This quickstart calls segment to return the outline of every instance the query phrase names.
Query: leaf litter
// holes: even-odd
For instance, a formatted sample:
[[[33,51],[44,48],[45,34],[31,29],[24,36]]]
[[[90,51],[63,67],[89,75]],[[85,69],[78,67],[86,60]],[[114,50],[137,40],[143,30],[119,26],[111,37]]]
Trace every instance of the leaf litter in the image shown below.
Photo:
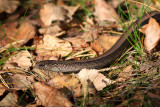
[[[125,60],[122,59],[122,65],[115,66],[114,69],[109,69],[109,73],[105,70],[101,70],[92,69],[94,70],[82,69],[78,74],[66,74],[47,71],[39,70],[34,67],[36,58],[37,61],[42,60],[68,60],[70,59],[81,60],[95,57],[102,54],[111,48],[120,37],[118,34],[103,32],[106,30],[110,32],[111,29],[119,26],[117,13],[114,7],[102,0],[96,0],[91,4],[95,5],[95,13],[93,13],[96,17],[80,16],[84,14],[81,12],[79,16],[82,18],[77,21],[75,15],[83,9],[83,6],[77,4],[74,6],[68,6],[63,1],[59,1],[59,5],[51,3],[41,4],[37,4],[42,8],[39,8],[39,14],[33,13],[41,17],[35,18],[35,19],[31,16],[26,15],[23,22],[16,21],[13,17],[20,19],[20,14],[16,9],[19,4],[19,1],[11,4],[16,6],[11,10],[2,9],[2,12],[11,13],[18,12],[9,16],[4,20],[9,21],[9,22],[3,23],[1,28],[0,35],[1,44],[0,45],[0,58],[4,60],[5,62],[1,68],[0,74],[1,74],[0,78],[2,82],[0,88],[0,94],[2,98],[0,104],[4,106],[18,105],[47,106],[64,106],[69,107],[76,104],[89,105],[102,105],[106,103],[118,106],[134,105],[139,106],[143,106],[142,102],[146,102],[145,97],[146,92],[150,98],[159,98],[160,94],[158,90],[160,85],[158,81],[160,65],[159,61],[160,55],[155,56],[151,56],[153,49],[158,43],[160,34],[159,33],[159,25],[155,20],[151,18],[148,24],[141,28],[145,34],[144,43],[144,48],[151,54],[149,54],[153,59],[148,58],[146,54],[136,56],[136,51],[131,51]],[[113,22],[114,25],[101,26],[100,23],[107,20]],[[156,89],[155,93],[151,92],[153,87]],[[124,96],[129,93],[130,99]],[[5,97],[6,92],[7,91],[9,92]],[[21,8],[26,9],[23,5]],[[12,8],[9,4],[4,5],[9,6]],[[33,11],[37,9],[31,8]],[[7,55],[8,59],[4,59]],[[10,1],[5,0],[6,3]],[[14,21],[10,21],[12,18]],[[28,48],[29,45],[32,48]],[[130,93],[131,90],[134,93]],[[134,102],[135,99],[138,102]],[[117,99],[119,100],[117,104]],[[117,30],[119,32],[118,27]]]
[[[145,49],[149,52],[157,45],[160,39],[160,29],[159,31],[160,27],[160,26],[158,22],[156,22],[156,20],[152,18],[150,18],[148,25],[147,25],[143,27],[141,28],[143,28],[143,32],[145,33],[144,45]],[[153,36],[154,34],[154,38]]]

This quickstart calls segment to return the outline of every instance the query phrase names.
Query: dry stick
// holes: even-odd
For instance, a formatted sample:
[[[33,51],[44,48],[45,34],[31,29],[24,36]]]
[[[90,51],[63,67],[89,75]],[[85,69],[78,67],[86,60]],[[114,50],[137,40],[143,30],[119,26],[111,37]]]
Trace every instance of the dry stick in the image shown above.
[[[110,33],[122,35],[124,33],[113,31],[102,31],[103,33],[107,33],[105,32]]]
[[[77,57],[79,55],[82,57],[83,56],[87,56],[85,55],[80,55],[81,54],[92,50],[93,49],[89,48],[88,49],[80,51],[81,52],[78,52],[71,56],[66,58],[66,60],[67,60]],[[89,55],[91,55],[90,53]]]
[[[63,31],[59,33],[52,36],[58,37],[67,33],[65,32],[67,31]]]
[[[8,88],[9,88],[9,87],[5,81],[0,74],[0,79],[4,85]]]
[[[86,55],[82,55],[72,56],[68,58],[65,59],[68,60],[75,58],[86,57],[87,55],[87,57],[91,56],[89,57],[94,56],[96,55],[93,54],[84,54]]]

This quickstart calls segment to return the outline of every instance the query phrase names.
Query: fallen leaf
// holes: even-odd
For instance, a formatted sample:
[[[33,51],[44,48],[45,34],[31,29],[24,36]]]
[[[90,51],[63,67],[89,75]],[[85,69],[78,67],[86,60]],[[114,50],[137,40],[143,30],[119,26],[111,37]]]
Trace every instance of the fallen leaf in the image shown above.
[[[5,85],[4,87],[1,83],[0,85],[0,96],[3,95],[3,94],[6,90]]]
[[[78,77],[81,81],[84,87],[85,92],[84,90],[85,93],[87,88],[86,85],[87,87],[88,83],[87,81],[89,80],[93,83],[95,88],[99,91],[101,90],[108,85],[115,83],[116,82],[107,78],[102,74],[97,71],[98,70],[92,69],[93,70],[82,69],[77,75]]]
[[[17,8],[20,3],[19,0],[0,0],[0,13],[5,12],[9,13],[13,13]]]
[[[103,48],[104,50],[105,48],[105,51],[109,50],[117,41],[120,37],[121,36],[111,36],[107,35],[109,36],[100,36],[98,39],[99,43]]]
[[[98,54],[102,54],[103,53],[103,49],[101,45],[99,44],[98,40],[96,40],[91,44],[91,48],[97,52]]]
[[[3,66],[3,71],[6,72],[18,73],[25,74],[24,70],[19,67],[18,66],[16,63],[12,63],[12,61],[7,60]]]
[[[52,34],[53,35],[63,30],[56,24],[56,25],[51,26],[44,28],[40,28],[39,31],[41,34]]]
[[[145,33],[146,29],[148,25],[149,24],[147,24],[143,25],[140,29],[138,29],[141,33]]]
[[[95,0],[95,5],[96,15],[97,15],[99,20],[102,21],[109,20],[107,21],[117,22],[117,24],[119,19],[118,15],[113,7],[105,2],[104,0]]]
[[[72,91],[74,93],[74,97],[78,97],[83,95],[82,89],[81,88],[81,84],[79,80],[73,76],[67,75],[63,76],[57,76],[49,81],[48,84],[52,86],[56,87],[65,93],[70,93]],[[66,92],[67,90],[65,88],[69,89],[68,92]],[[65,90],[62,90],[63,89]]]
[[[51,25],[52,21],[64,21],[71,20],[72,18],[72,16],[79,7],[79,5],[75,7],[63,6],[64,7],[60,6],[57,6],[51,3],[47,3],[49,4],[45,4],[40,10],[40,17],[44,24],[47,26]]]
[[[112,0],[110,1],[112,6],[115,8],[116,8],[120,5],[118,4],[122,4],[125,0],[119,0],[121,1],[116,0]]]
[[[53,56],[58,57],[56,56],[60,56],[64,57],[62,56],[67,56],[68,54],[72,52],[72,48],[70,43],[69,42],[58,38],[50,35],[44,35],[42,42],[41,40],[40,43],[37,45],[36,49],[36,53],[41,56]]]
[[[77,11],[80,6],[81,5],[73,6],[68,6],[64,5],[63,7],[68,11],[67,17],[68,16],[71,21],[72,19],[73,14]]]
[[[18,33],[16,37],[17,40],[25,40],[24,44],[25,43],[26,43],[31,39],[33,39],[36,33],[36,29],[35,26],[34,26],[31,24],[27,22],[23,22],[19,29]]]
[[[160,1],[158,0],[153,0],[154,3],[156,7],[160,7]]]
[[[65,5],[65,2],[62,0],[58,0],[57,3],[59,5]]]
[[[146,28],[145,33],[144,46],[146,50],[150,53],[151,50],[156,46],[160,39],[160,27],[159,23],[156,22],[158,21],[154,20],[156,19],[150,18],[148,25]]]
[[[84,40],[86,41],[84,42],[91,42],[97,39],[99,35],[98,34],[98,29],[86,23],[86,28],[84,33],[82,34],[84,35],[79,36]]]
[[[31,58],[31,54],[27,51],[20,51],[19,53],[15,55],[10,57],[3,67],[3,69],[15,70],[14,69],[14,68],[19,67],[20,67],[19,69],[22,71],[22,69],[20,69],[21,68],[28,70],[32,65],[31,60],[30,56]],[[14,65],[18,65],[19,66],[14,66]]]
[[[59,87],[64,88],[62,87],[66,87],[70,89],[72,88],[70,87],[74,88],[79,82],[80,81],[76,78],[65,75],[66,76],[57,76],[53,79],[49,81],[55,82],[53,83]]]
[[[64,39],[72,43],[73,50],[78,50],[89,46],[82,38],[76,37],[68,37]]]
[[[37,97],[38,102],[37,100],[38,105],[47,106],[45,107],[50,106],[54,106],[67,107],[71,107],[72,105],[72,104],[66,97],[66,95],[65,95],[59,91],[57,89],[46,84],[44,83],[38,82],[36,83],[35,83],[33,87],[35,91],[35,93]]]
[[[55,20],[63,21],[69,18],[67,16],[68,11],[63,8],[64,7],[55,6],[55,5],[51,3],[47,3],[49,4],[46,4],[43,6],[42,7],[40,10],[40,17],[44,24],[47,26],[51,25],[52,21],[57,21]]]
[[[15,74],[15,75],[11,77],[14,88],[16,88],[18,90],[25,90],[32,86],[32,82],[35,82],[33,76],[26,76],[19,74]]]
[[[13,62],[17,63],[19,67],[27,69],[30,69],[28,68],[32,66],[31,60],[30,56],[31,58],[31,54],[27,51],[22,51],[20,52],[14,56],[12,57],[10,57],[12,61]]]
[[[104,49],[104,52],[108,51],[117,41],[120,37],[121,36],[111,36],[107,35],[109,36],[102,36],[104,35],[100,36],[97,40],[96,42],[95,40],[95,43],[93,42],[92,48],[95,49],[97,50],[95,51],[102,52],[102,49]]]
[[[11,107],[16,106],[17,106],[17,101],[13,94],[12,93],[8,93],[0,102],[0,105],[4,107],[11,106],[9,107],[13,106]]]
[[[21,45],[25,44],[26,43],[30,40],[34,38],[36,31],[35,25],[34,27],[32,24],[31,24],[27,22],[23,22],[22,25],[17,28],[18,24],[18,22],[11,22],[7,23],[3,25],[2,26],[3,29],[5,29],[5,33],[6,37],[5,39],[2,34],[4,33],[0,33],[0,39],[4,41],[4,42],[1,43],[3,44],[0,44],[1,45],[6,45],[11,43],[12,42],[16,41],[16,42],[21,40],[25,40],[23,42],[19,43],[18,43],[19,45],[18,46]],[[0,32],[3,32],[2,29]],[[16,43],[16,47],[17,45]]]

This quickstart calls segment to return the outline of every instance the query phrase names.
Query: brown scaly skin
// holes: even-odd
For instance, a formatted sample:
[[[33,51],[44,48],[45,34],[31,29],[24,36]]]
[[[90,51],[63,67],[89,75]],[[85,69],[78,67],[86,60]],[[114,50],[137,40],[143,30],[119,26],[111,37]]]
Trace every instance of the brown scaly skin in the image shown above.
[[[141,26],[142,26],[148,23],[150,17],[154,18],[156,21],[160,21],[160,12],[156,11],[154,11],[148,14],[145,14],[139,21],[139,19],[132,24],[128,29],[115,44],[110,50],[106,52],[102,55],[95,58],[87,59],[88,60],[72,61],[62,61],[48,60],[44,60],[36,63],[36,68],[40,69],[53,71],[56,72],[76,72],[84,68],[92,69],[103,68],[103,67],[111,65],[114,61],[122,55],[131,45],[129,41],[127,40],[129,40],[133,43],[129,35],[130,34],[132,34],[132,37],[134,37],[133,32],[132,26],[134,26],[134,28],[137,28],[139,22]]]

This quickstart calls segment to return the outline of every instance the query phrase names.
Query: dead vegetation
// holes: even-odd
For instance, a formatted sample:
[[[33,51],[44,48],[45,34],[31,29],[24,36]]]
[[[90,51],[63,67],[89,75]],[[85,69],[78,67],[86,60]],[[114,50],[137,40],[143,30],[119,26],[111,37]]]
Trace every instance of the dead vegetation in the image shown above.
[[[24,1],[12,0],[0,0],[0,23],[1,27],[0,34],[0,65],[1,63],[0,78],[1,82],[0,87],[0,106],[60,106],[64,107],[79,106],[118,106],[116,107],[127,106],[136,107],[143,106],[160,106],[160,52],[159,54],[160,27],[159,22],[152,18],[151,17],[149,23],[139,29],[139,31],[145,34],[145,37],[139,35],[142,40],[136,42],[143,44],[138,48],[139,52],[132,47],[120,58],[114,64],[107,68],[99,69],[83,69],[77,73],[60,73],[49,71],[40,70],[35,68],[35,62],[42,60],[80,60],[97,57],[110,49],[119,38],[123,32],[122,27],[120,22],[122,21],[118,13],[117,9],[124,9],[124,13],[128,14],[133,13],[131,16],[136,20],[138,16],[142,15],[140,8],[154,11],[153,7],[158,7],[159,2],[155,0],[147,7],[149,0],[144,2],[145,3],[128,0],[121,2],[118,0],[114,0],[106,2],[103,0],[95,0],[91,2],[83,0],[78,1],[70,0],[62,1],[64,0],[30,0]],[[124,23],[127,27],[131,22],[126,18]],[[125,10],[127,6],[129,10]]]

